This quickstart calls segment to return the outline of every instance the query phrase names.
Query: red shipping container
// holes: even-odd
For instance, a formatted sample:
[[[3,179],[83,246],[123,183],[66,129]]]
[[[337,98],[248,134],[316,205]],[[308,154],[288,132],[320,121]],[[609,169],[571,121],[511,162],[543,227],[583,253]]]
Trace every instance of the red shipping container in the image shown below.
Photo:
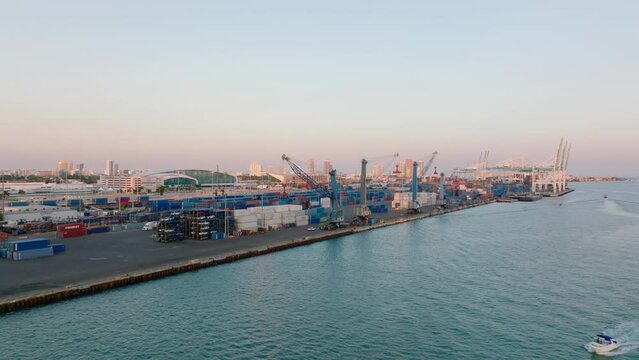
[[[0,230],[0,241],[3,241],[8,239],[8,234],[4,232],[1,232]]]
[[[57,233],[57,237],[60,239],[72,238],[73,237],[78,237],[87,235],[87,231],[84,227],[83,229],[60,231]]]
[[[57,226],[57,230],[58,232],[69,231],[82,230],[86,231],[84,224],[80,223],[74,223],[72,224],[67,224],[59,225]]]

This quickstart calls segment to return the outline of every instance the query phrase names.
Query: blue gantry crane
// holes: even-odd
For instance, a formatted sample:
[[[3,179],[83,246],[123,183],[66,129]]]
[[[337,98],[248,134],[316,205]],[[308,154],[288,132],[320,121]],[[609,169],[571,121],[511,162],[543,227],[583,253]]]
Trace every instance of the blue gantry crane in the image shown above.
[[[308,184],[309,187],[319,192],[324,197],[330,198],[331,204],[331,211],[328,224],[323,228],[330,229],[340,228],[344,220],[343,210],[339,206],[339,186],[336,177],[336,170],[332,169],[329,173],[330,179],[330,189],[314,180],[310,175],[305,172],[297,165],[287,155],[283,154],[281,159],[288,163],[292,171],[304,181]]]

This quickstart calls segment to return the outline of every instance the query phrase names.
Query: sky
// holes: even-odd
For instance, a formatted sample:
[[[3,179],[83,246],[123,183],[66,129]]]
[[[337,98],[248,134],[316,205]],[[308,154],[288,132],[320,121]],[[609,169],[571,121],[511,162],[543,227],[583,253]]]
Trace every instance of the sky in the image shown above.
[[[576,175],[639,176],[639,26],[637,1],[286,1],[0,1],[0,168],[51,168],[59,160],[67,159],[101,171],[107,158],[115,160],[123,168],[149,168],[155,170],[194,168],[247,171],[250,161],[280,167],[282,152],[296,159],[331,160],[339,171],[356,172],[361,158],[384,159],[397,152],[401,158],[426,159],[435,149],[440,153],[435,164],[443,170],[466,166],[476,160],[482,150],[490,150],[490,163],[516,157],[542,163],[552,158],[562,137],[572,144],[569,172]]]

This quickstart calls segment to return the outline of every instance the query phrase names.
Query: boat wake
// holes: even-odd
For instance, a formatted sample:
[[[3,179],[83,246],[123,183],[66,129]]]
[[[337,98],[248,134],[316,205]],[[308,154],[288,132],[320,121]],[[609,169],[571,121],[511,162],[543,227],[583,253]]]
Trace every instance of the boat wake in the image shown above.
[[[604,203],[604,210],[605,212],[613,215],[629,217],[635,218],[639,218],[639,214],[627,211],[622,208],[617,202],[613,200],[607,199]]]
[[[636,350],[639,346],[639,321],[628,321],[622,323],[615,327],[603,330],[603,334],[616,338],[620,346],[613,351],[603,354],[599,354],[602,356],[618,356]],[[589,342],[583,346],[589,351],[591,351]]]

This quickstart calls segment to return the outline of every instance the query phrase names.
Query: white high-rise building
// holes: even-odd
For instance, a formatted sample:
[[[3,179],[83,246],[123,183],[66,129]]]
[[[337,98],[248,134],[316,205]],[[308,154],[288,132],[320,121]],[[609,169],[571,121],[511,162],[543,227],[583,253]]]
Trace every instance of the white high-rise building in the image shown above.
[[[333,169],[332,164],[330,160],[324,160],[323,163],[323,174],[328,175],[331,170]]]
[[[114,170],[114,165],[113,160],[107,160],[106,163],[104,174],[108,176],[113,176],[115,175]]]
[[[252,162],[249,166],[249,175],[252,176],[261,176],[262,174],[262,168],[261,164],[256,162]]]
[[[307,173],[311,175],[315,173],[314,165],[314,161],[313,159],[309,159],[307,162]]]
[[[374,178],[377,178],[382,176],[383,174],[383,165],[381,164],[375,164],[372,169],[372,174]]]

